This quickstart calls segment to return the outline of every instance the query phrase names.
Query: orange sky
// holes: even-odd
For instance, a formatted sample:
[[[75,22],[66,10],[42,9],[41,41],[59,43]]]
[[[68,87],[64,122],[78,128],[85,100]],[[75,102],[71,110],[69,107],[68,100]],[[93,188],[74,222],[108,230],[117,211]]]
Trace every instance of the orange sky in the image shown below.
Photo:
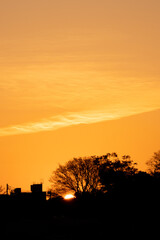
[[[97,154],[104,154],[111,151],[115,151],[121,154],[131,154],[141,168],[145,167],[144,163],[155,151],[159,150],[159,129],[160,112],[155,110],[160,109],[160,49],[159,44],[160,40],[159,15],[160,4],[159,0],[137,0],[133,1],[125,0],[83,0],[79,1],[67,0],[27,0],[2,0],[0,4],[0,29],[1,33],[0,44],[0,111],[1,115],[0,122],[0,144],[1,160],[0,164],[1,184],[9,183],[14,186],[21,186],[29,189],[30,184],[44,180],[45,187],[49,186],[48,179],[51,173],[59,163],[65,162],[73,157]]]

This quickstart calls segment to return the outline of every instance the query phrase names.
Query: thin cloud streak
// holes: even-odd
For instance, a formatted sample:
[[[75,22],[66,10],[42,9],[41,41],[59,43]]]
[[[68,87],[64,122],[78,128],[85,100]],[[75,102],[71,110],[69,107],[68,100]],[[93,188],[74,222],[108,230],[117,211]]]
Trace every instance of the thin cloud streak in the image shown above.
[[[26,124],[10,126],[5,128],[0,128],[0,136],[7,136],[24,134],[35,133],[46,131],[52,131],[61,128],[73,125],[83,124],[87,124],[91,123],[100,122],[106,120],[110,120],[115,118],[117,116],[107,115],[107,116],[102,113],[92,113],[90,114],[84,113],[80,114],[69,114],[65,116],[52,117],[52,118],[40,121],[41,122],[26,123]]]
[[[94,112],[86,113],[86,112],[74,114],[70,114],[63,116],[52,117],[48,119],[42,120],[39,122],[35,122],[18,125],[11,126],[3,128],[0,128],[0,137],[7,136],[18,135],[34,133],[42,132],[47,131],[51,131],[70,126],[75,125],[84,124],[88,124],[100,122],[110,120],[118,119],[122,117],[130,116],[135,114],[142,113],[142,111],[135,112],[133,111],[127,112],[118,113],[109,113],[102,111],[97,111],[99,112]]]

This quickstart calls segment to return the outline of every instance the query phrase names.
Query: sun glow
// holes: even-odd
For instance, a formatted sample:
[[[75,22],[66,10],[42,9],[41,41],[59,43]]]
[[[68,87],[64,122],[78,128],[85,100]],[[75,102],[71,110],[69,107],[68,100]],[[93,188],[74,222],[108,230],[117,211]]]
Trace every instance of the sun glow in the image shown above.
[[[67,200],[69,200],[75,198],[75,196],[71,194],[66,194],[68,195],[65,195],[64,199]]]

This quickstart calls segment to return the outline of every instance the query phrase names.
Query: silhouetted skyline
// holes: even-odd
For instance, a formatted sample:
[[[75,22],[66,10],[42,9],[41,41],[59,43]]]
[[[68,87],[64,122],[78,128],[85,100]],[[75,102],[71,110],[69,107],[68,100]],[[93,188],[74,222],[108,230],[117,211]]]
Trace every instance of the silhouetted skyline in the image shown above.
[[[2,236],[9,238],[15,236],[20,237],[24,236],[30,239],[34,239],[39,237],[55,239],[75,239],[82,239],[116,237],[130,238],[131,239],[137,236],[157,236],[159,223],[157,216],[160,212],[160,208],[159,204],[160,198],[160,177],[159,173],[160,169],[155,166],[150,173],[139,171],[133,166],[137,166],[130,160],[129,156],[124,156],[120,161],[116,153],[113,153],[102,156],[90,158],[90,170],[93,163],[99,172],[100,180],[102,184],[102,188],[93,189],[89,192],[86,187],[75,193],[75,198],[66,201],[62,196],[55,194],[54,190],[47,193],[49,197],[46,201],[46,192],[43,193],[42,184],[35,184],[31,185],[31,192],[25,193],[19,188],[14,189],[10,194],[0,195],[1,225],[3,228]],[[83,165],[84,169],[83,182],[86,177],[89,162],[89,159],[82,159],[78,158],[76,163],[78,168]],[[160,163],[160,152],[156,152],[153,157],[151,164],[156,163]],[[95,170],[89,172],[95,178]],[[72,165],[76,174],[76,165]],[[159,156],[159,162],[157,162],[157,156]],[[66,178],[66,185],[69,179]]]

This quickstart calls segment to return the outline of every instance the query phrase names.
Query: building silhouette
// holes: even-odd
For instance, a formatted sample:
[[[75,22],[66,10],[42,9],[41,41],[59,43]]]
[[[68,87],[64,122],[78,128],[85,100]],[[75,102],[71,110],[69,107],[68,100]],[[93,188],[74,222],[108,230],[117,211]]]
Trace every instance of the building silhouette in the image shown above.
[[[0,194],[0,200],[13,200],[30,201],[45,201],[46,199],[46,192],[43,191],[43,187],[42,184],[34,184],[30,186],[30,190],[32,191],[28,192],[22,192],[21,188],[16,188],[10,192],[10,194],[9,195],[8,190],[7,188],[6,194]]]

